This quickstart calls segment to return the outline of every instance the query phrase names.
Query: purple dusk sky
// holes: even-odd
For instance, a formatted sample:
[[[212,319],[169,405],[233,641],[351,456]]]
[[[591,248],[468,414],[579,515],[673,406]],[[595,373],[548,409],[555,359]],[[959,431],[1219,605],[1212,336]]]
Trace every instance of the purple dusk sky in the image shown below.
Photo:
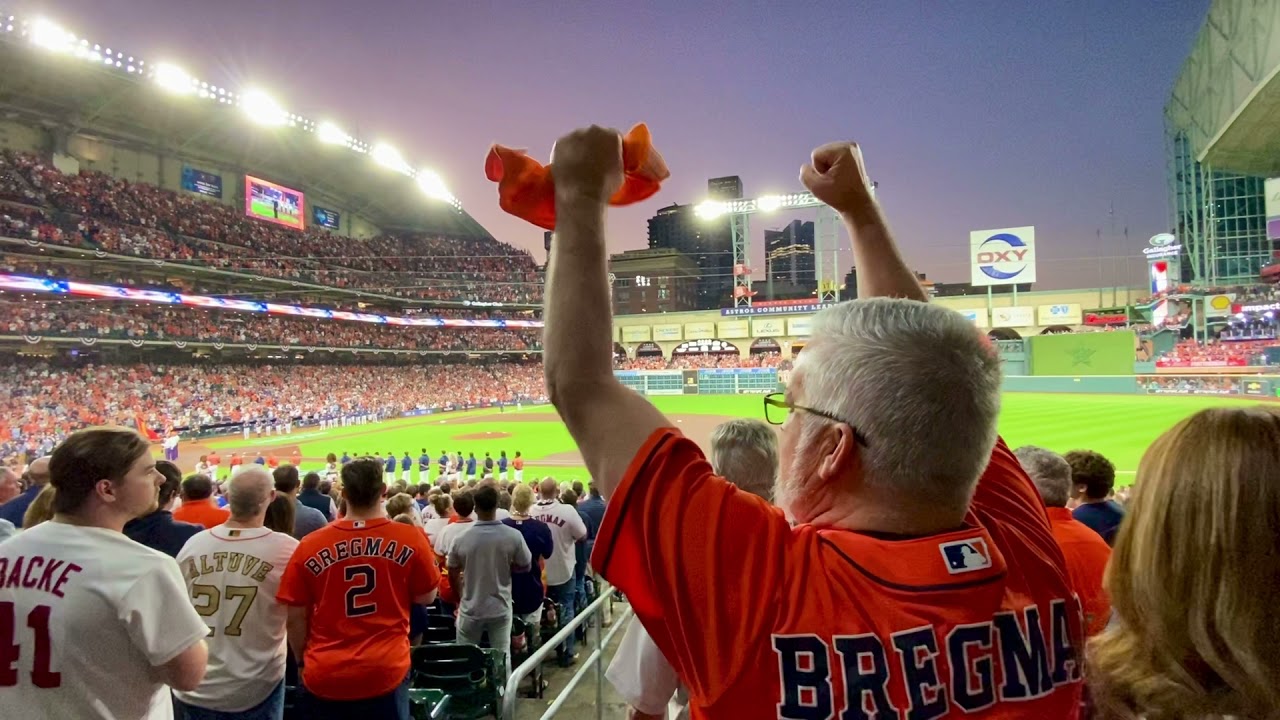
[[[482,175],[483,154],[491,142],[529,148],[544,161],[556,136],[590,122],[623,127],[647,121],[674,174],[654,200],[611,214],[609,248],[617,251],[645,246],[647,218],[664,205],[702,200],[707,177],[740,174],[750,196],[800,189],[796,173],[814,146],[834,139],[859,141],[909,263],[939,280],[966,281],[968,231],[1034,224],[1040,253],[1039,288],[1091,287],[1143,282],[1139,246],[1169,226],[1163,152],[1162,107],[1208,7],[1208,0],[1156,3],[1134,0],[1089,0],[1073,3],[898,0],[891,2],[560,2],[286,0],[213,2],[54,0],[24,11],[44,13],[76,33],[153,61],[170,60],[206,80],[236,88],[262,87],[289,109],[317,120],[331,119],[365,140],[392,142],[414,164],[437,169],[470,213],[499,238],[541,254],[541,230],[499,212],[494,188]],[[753,219],[757,252],[763,228],[783,225],[790,217]]]

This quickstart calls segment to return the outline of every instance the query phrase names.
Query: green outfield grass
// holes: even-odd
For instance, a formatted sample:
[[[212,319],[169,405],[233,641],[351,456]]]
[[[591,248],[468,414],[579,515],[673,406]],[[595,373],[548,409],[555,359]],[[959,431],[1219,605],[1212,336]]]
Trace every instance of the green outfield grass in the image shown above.
[[[259,217],[271,219],[276,219],[273,213],[273,205],[269,202],[261,200],[255,198],[251,200],[251,207],[252,213]],[[286,210],[285,206],[281,205],[280,209],[279,218],[282,221],[287,221],[295,224],[299,221],[300,211],[291,213]]]
[[[557,420],[511,422],[515,412],[480,411],[394,420],[378,424],[328,430],[299,430],[291,435],[254,438],[246,442],[238,438],[218,439],[207,444],[224,451],[298,444],[305,458],[321,458],[328,453],[357,455],[393,451],[398,455],[408,450],[415,460],[423,447],[435,458],[443,450],[475,454],[522,451],[530,471],[564,478],[587,477],[584,467],[545,461],[549,457],[574,450],[574,444],[565,427]],[[1109,457],[1117,467],[1122,485],[1131,481],[1141,455],[1154,438],[1186,416],[1205,407],[1255,404],[1247,400],[1201,397],[1012,393],[1004,395],[999,429],[1011,447],[1034,443],[1061,452],[1079,448],[1093,449]],[[761,396],[741,396],[667,396],[651,398],[659,408],[670,415],[704,415],[763,418]],[[554,417],[554,409],[547,407],[526,407],[520,415],[527,416],[535,414]],[[467,440],[455,439],[460,434],[477,435],[487,433],[506,433],[509,437]]]

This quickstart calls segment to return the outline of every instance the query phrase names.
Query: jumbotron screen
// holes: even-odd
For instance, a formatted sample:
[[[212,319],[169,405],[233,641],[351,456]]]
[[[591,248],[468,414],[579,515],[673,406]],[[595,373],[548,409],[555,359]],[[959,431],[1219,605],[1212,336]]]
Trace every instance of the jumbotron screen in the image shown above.
[[[302,192],[251,176],[245,175],[245,211],[247,216],[301,230],[305,230],[304,209],[304,196]]]

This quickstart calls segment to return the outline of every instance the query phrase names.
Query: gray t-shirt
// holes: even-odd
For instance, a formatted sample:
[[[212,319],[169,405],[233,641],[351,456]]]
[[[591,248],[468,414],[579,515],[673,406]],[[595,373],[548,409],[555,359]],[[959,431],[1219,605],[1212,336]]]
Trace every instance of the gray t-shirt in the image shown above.
[[[531,554],[520,532],[498,521],[476,521],[471,530],[457,537],[449,551],[447,565],[450,570],[460,569],[464,572],[460,613],[470,618],[482,619],[501,617],[511,612],[511,568],[527,568],[532,561]]]
[[[300,540],[308,534],[326,526],[328,522],[323,513],[302,503],[294,501],[295,512],[293,537]]]

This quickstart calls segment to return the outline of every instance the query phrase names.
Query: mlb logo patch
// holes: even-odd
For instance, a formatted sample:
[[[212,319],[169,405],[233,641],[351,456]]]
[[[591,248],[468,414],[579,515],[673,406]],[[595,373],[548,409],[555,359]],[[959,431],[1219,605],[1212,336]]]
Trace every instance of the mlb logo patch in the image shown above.
[[[366,521],[362,520],[358,520],[352,522],[353,528],[357,529],[365,527]]]
[[[980,537],[969,539],[943,543],[939,547],[950,574],[959,574],[986,569],[992,566],[991,556],[984,539]]]

